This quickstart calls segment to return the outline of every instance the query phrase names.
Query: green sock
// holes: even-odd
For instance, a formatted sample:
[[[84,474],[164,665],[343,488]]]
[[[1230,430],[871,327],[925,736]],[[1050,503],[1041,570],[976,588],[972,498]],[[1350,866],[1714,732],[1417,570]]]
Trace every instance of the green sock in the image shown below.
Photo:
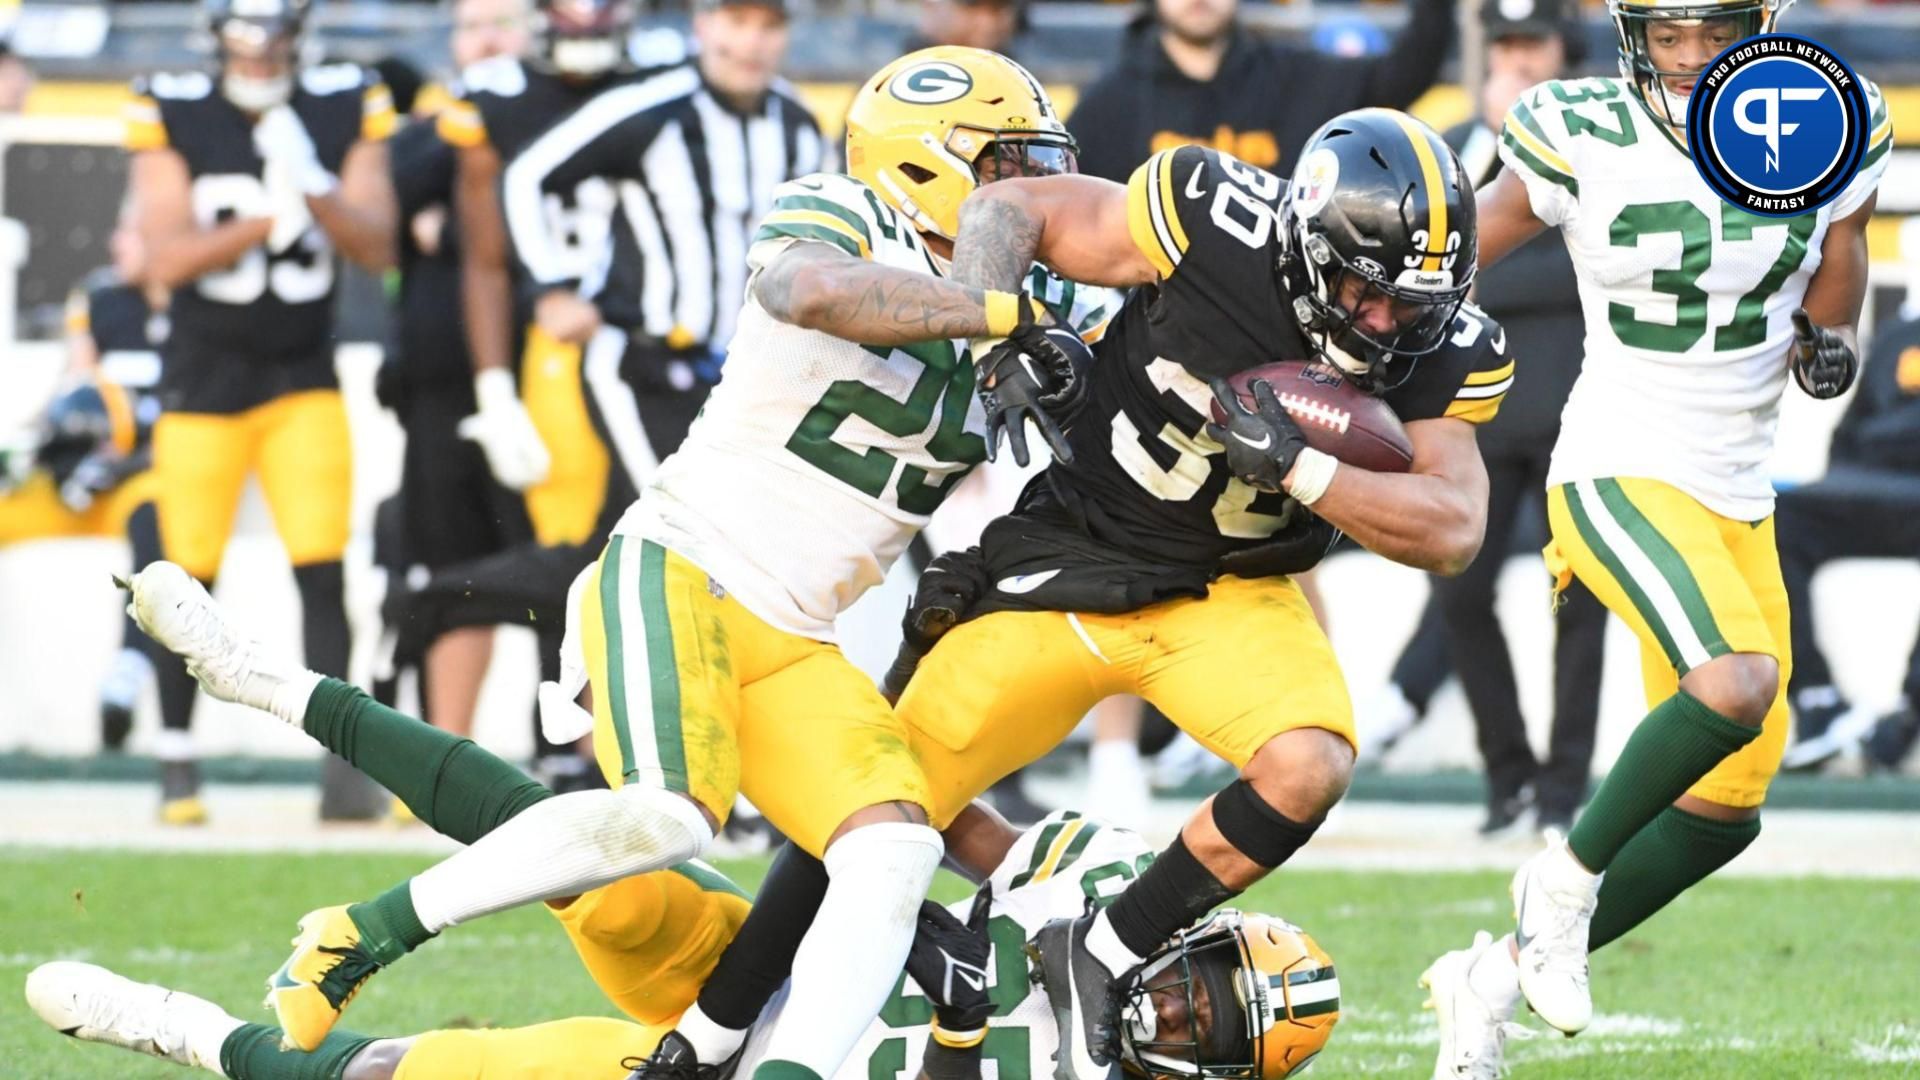
[[[1602,883],[1589,932],[1589,950],[1597,950],[1642,923],[1689,888],[1727,864],[1756,839],[1761,829],[1759,817],[1739,822],[1716,821],[1670,806],[1637,834],[1615,856]]]
[[[1753,740],[1761,731],[1726,718],[1682,690],[1652,709],[1638,726],[1567,837],[1572,854],[1585,866],[1596,873],[1609,869],[1610,863],[1630,840],[1723,759]]]
[[[382,966],[391,964],[435,935],[423,926],[412,903],[409,880],[391,888],[371,901],[350,905],[346,912],[360,931],[362,947]]]
[[[757,1066],[753,1075],[753,1080],[822,1080],[819,1076],[807,1066],[790,1061],[770,1059]]]
[[[310,1052],[281,1049],[282,1028],[247,1023],[231,1032],[222,1045],[220,1053],[220,1070],[232,1080],[341,1080],[352,1059],[377,1039],[337,1030],[327,1035],[318,1048]]]
[[[382,705],[351,685],[327,678],[313,691],[303,721],[305,731],[394,793],[429,827],[463,844],[470,844],[538,801],[551,797],[551,792],[537,781],[464,737],[456,736]]]

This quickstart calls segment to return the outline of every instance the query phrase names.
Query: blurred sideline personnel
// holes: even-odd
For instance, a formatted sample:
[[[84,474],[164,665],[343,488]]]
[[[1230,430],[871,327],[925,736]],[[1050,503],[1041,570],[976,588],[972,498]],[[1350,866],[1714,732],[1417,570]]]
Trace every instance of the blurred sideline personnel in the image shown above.
[[[1790,379],[1812,398],[1844,394],[1859,369],[1854,329],[1867,287],[1866,229],[1893,141],[1886,103],[1875,85],[1861,82],[1871,112],[1860,170],[1833,202],[1797,217],[1757,217],[1728,204],[1707,187],[1685,149],[1686,106],[1699,75],[1722,50],[1776,25],[1777,0],[1612,0],[1623,77],[1546,83],[1523,94],[1504,122],[1500,152],[1507,171],[1480,197],[1482,259],[1493,265],[1546,228],[1559,227],[1575,259],[1587,329],[1585,355],[1549,468],[1549,568],[1563,585],[1576,576],[1639,637],[1648,710],[1566,837],[1556,835],[1513,876],[1516,929],[1495,944],[1487,934],[1437,960],[1423,976],[1441,1023],[1437,1074],[1494,1077],[1501,1072],[1507,1026],[1522,998],[1550,1026],[1572,1035],[1592,1021],[1588,952],[1617,939],[1740,854],[1760,833],[1760,811],[1787,739],[1791,655],[1788,599],[1774,537],[1774,491],[1768,474],[1782,395]],[[1660,269],[1648,239],[1680,236],[1662,249],[1679,269]]]
[[[205,10],[219,58],[217,72],[160,73],[137,82],[127,124],[131,190],[147,249],[150,280],[174,290],[161,384],[163,411],[153,434],[163,549],[195,577],[209,583],[217,574],[247,476],[256,469],[300,591],[305,646],[310,667],[343,676],[350,655],[341,559],[348,539],[351,474],[349,431],[334,368],[333,303],[337,254],[378,273],[392,264],[394,215],[384,142],[396,123],[388,93],[378,81],[354,65],[303,66],[299,61],[305,0],[210,0]],[[334,759],[328,759],[321,808],[322,818],[370,817],[381,809],[379,794]]]
[[[739,942],[750,901],[723,873],[691,859],[674,867],[628,877],[546,906],[596,984],[626,1018],[578,1017],[516,1029],[450,1029],[385,1040],[335,1030],[309,1053],[286,1051],[280,1028],[242,1022],[202,998],[128,980],[96,966],[62,961],[39,966],[25,980],[28,1004],[55,1031],[244,1080],[477,1080],[488,1078],[623,1080],[656,1047],[698,995],[722,951]],[[955,865],[982,888],[949,908],[921,902],[912,946],[878,1016],[864,1017],[854,1049],[833,1080],[905,1075],[977,1080],[990,1060],[1004,1077],[1046,1075],[1059,1042],[1054,1016],[1027,974],[1024,940],[1047,921],[1105,902],[1154,858],[1140,837],[1064,810],[1021,833],[976,804],[955,829]],[[1324,1047],[1339,1018],[1339,983],[1330,958],[1300,929],[1268,915],[1225,911],[1160,945],[1150,963],[1123,983],[1119,1004],[1130,1020],[1123,1043],[1127,1068],[1140,1078],[1274,1080],[1300,1070]],[[402,793],[424,822],[460,843],[473,843],[553,796],[539,783],[465,739],[432,730],[345,685],[272,659],[244,636],[177,567],[164,566],[133,580],[133,607],[146,627],[203,670],[231,672],[242,666],[282,686],[271,711]],[[769,1056],[770,1034],[796,1005],[779,998],[755,1019],[753,1036],[725,1075],[752,1076]],[[214,676],[208,693],[232,701],[240,682]]]
[[[776,77],[788,38],[787,14],[781,0],[726,0],[704,4],[694,15],[695,59],[648,77],[606,87],[527,143],[503,171],[501,206],[524,297],[532,300],[533,337],[582,354],[577,370],[583,427],[576,436],[612,452],[601,490],[573,505],[592,514],[586,536],[543,537],[495,556],[443,568],[403,598],[404,637],[411,642],[438,629],[505,619],[558,630],[564,623],[567,587],[595,556],[658,462],[678,447],[718,375],[718,356],[732,335],[748,273],[746,254],[754,225],[772,205],[774,186],[821,168],[823,149],[816,123],[792,90]],[[580,247],[581,227],[547,211],[569,192],[590,191],[620,208],[608,217],[595,248]],[[551,753],[543,764],[557,783],[586,779],[559,775],[585,760]],[[557,641],[542,661],[549,681],[556,677]]]
[[[985,49],[1013,57],[1012,42],[1026,27],[1025,0],[920,0],[915,29],[902,44],[900,50],[903,54],[938,45],[951,45]]]
[[[383,507],[377,527],[377,558],[391,575],[407,575],[415,566],[431,570],[496,552],[528,536],[523,503],[495,480],[479,447],[459,435],[458,427],[477,407],[461,309],[461,243],[452,207],[457,150],[439,136],[431,115],[403,126],[390,141],[390,167],[397,204],[398,292],[394,308],[393,343],[377,384],[382,403],[394,411],[406,434],[400,487],[393,507]],[[452,629],[431,642],[420,659],[422,715],[428,722],[457,734],[468,734],[494,642],[491,626]],[[520,57],[531,39],[527,0],[460,0],[453,7],[449,49],[458,71],[495,56]],[[412,103],[395,100],[403,112],[412,112]],[[388,78],[398,100],[402,91]]]
[[[145,255],[130,201],[124,204],[108,244],[113,264],[89,275],[68,301],[67,330],[72,386],[48,406],[32,444],[0,466],[0,488],[21,484],[0,497],[0,547],[43,539],[82,536],[127,537],[135,571],[161,557],[150,434],[159,413],[160,348],[168,336],[167,289],[143,284]],[[124,748],[139,699],[148,685],[157,684],[163,728],[152,744],[161,765],[160,821],[182,826],[204,822],[189,733],[195,687],[182,666],[127,619],[117,656],[101,689],[102,746],[111,752]]]
[[[1261,40],[1235,22],[1238,0],[1156,0],[1129,25],[1118,63],[1083,89],[1070,123],[1082,144],[1081,171],[1121,183],[1154,152],[1189,143],[1211,146],[1259,168],[1290,172],[1294,162],[1286,160],[1323,122],[1339,113],[1366,106],[1406,108],[1432,85],[1453,39],[1455,15],[1452,0],[1410,0],[1410,18],[1384,55],[1340,60],[1309,48]]]
[[[1542,827],[1568,828],[1585,794],[1597,727],[1606,610],[1582,584],[1570,583],[1555,606],[1554,711],[1548,758],[1541,763],[1529,743],[1508,643],[1494,610],[1497,581],[1522,513],[1544,519],[1543,491],[1560,415],[1576,378],[1584,328],[1572,263],[1562,238],[1544,233],[1479,275],[1475,289],[1482,307],[1508,333],[1508,350],[1530,366],[1506,398],[1499,417],[1478,433],[1489,482],[1487,530],[1482,556],[1459,577],[1432,579],[1434,602],[1441,606],[1450,656],[1472,712],[1488,785],[1488,815],[1480,831],[1491,834],[1522,825],[1532,809]],[[1579,28],[1569,23],[1560,0],[1489,0],[1481,7],[1488,45],[1480,115],[1445,133],[1475,189],[1484,189],[1499,174],[1498,126],[1524,90],[1559,76],[1579,59]]]
[[[1853,710],[1839,692],[1816,636],[1811,579],[1822,565],[1834,559],[1856,557],[1912,558],[1920,554],[1920,310],[1883,324],[1875,335],[1858,389],[1833,435],[1827,472],[1820,480],[1783,491],[1777,498],[1779,556],[1791,611],[1794,666],[1790,690],[1797,715],[1798,742],[1785,753],[1784,767],[1806,769],[1826,761],[1858,739],[1868,759],[1879,768],[1899,769],[1920,731],[1920,641],[1916,641],[1901,688],[1902,702],[1877,721],[1864,711]],[[1909,297],[1909,308],[1920,303],[1920,296]]]
[[[22,111],[35,83],[34,73],[21,56],[14,52],[9,41],[0,36],[0,115],[16,114]]]

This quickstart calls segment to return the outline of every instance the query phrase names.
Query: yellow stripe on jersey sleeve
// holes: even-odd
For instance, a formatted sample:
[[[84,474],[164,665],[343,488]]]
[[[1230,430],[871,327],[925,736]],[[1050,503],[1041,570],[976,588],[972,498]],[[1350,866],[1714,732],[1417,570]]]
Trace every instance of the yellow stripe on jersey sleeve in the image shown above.
[[[64,310],[64,326],[67,334],[80,334],[90,332],[91,327],[89,298],[85,289],[74,289],[69,295]]]
[[[1498,368],[1469,372],[1443,416],[1481,425],[1494,419],[1514,379],[1517,363],[1511,359]]]
[[[1057,868],[1073,840],[1089,823],[1084,819],[1071,821],[1051,845],[1045,860],[1030,880],[1028,884],[1038,884],[1048,879]]]
[[[1508,113],[1502,128],[1502,139],[1518,153],[1523,163],[1541,177],[1566,187],[1576,195],[1578,191],[1571,163],[1552,146],[1524,101],[1517,102]]]
[[[363,94],[362,115],[360,138],[364,140],[379,141],[389,138],[397,128],[397,116],[390,90],[382,83],[375,83],[366,88]]]
[[[157,101],[152,96],[138,95],[129,101],[124,112],[124,133],[123,142],[126,150],[134,152],[166,148],[169,142]]]
[[[489,141],[483,118],[475,105],[470,100],[454,99],[436,117],[436,132],[443,141],[457,148],[466,149],[486,145]]]
[[[841,218],[831,213],[809,209],[775,209],[762,221],[761,231],[781,235],[801,235],[799,228],[828,230],[838,234],[853,245],[851,252],[863,259],[871,259],[871,252],[867,238]]]
[[[1186,250],[1186,239],[1183,231],[1177,233],[1167,225],[1171,178],[1171,163],[1176,150],[1167,150],[1156,153],[1134,171],[1127,184],[1128,220],[1129,234],[1136,248],[1149,260],[1162,280],[1170,278]],[[1177,214],[1172,218],[1177,228]]]

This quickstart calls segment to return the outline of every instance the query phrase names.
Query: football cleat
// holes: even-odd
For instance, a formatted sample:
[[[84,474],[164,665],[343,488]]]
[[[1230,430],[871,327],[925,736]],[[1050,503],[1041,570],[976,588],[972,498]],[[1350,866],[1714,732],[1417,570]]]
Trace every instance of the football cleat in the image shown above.
[[[161,803],[158,817],[162,824],[172,826],[195,826],[205,824],[209,818],[206,807],[199,795],[200,785],[197,764],[190,760],[180,761],[162,761],[161,766]]]
[[[1588,871],[1577,862],[1560,833],[1547,833],[1547,848],[1523,863],[1510,884],[1515,911],[1520,987],[1529,1005],[1544,1021],[1566,1034],[1576,1034],[1587,1026],[1592,1016],[1588,958],[1589,931],[1602,876]]]
[[[1060,1035],[1055,1074],[1057,1080],[1099,1080],[1119,1072],[1114,1053],[1119,1005],[1116,989],[1117,977],[1086,946],[1086,937],[1099,913],[1090,912],[1074,919],[1052,919],[1035,934],[1026,948],[1048,997]]]
[[[275,1013],[289,1046],[308,1052],[317,1047],[380,964],[361,946],[361,933],[343,905],[315,910],[299,920],[299,935],[293,939],[294,953],[268,980],[267,1006]]]
[[[166,648],[185,659],[189,672],[211,696],[268,711],[274,689],[286,681],[293,671],[276,671],[258,645],[231,625],[223,611],[200,583],[174,563],[156,560],[129,579],[115,579],[132,594],[127,610],[142,630]]]
[[[627,1061],[622,1061],[622,1066],[632,1068],[626,1080],[716,1080],[733,1074],[745,1047],[744,1042],[725,1060],[715,1064],[704,1064],[699,1061],[696,1051],[689,1041],[676,1030],[670,1030],[661,1039],[652,1053],[636,1065],[629,1066]]]
[[[62,961],[39,965],[27,976],[25,994],[29,1005],[40,1019],[65,1035],[85,1041],[114,1046],[188,1066],[219,1071],[217,1049],[225,1035],[242,1024],[218,1006],[189,994],[131,980],[93,964]],[[196,1051],[196,1047],[211,1048],[213,1060]]]
[[[1495,946],[1487,932],[1478,932],[1471,947],[1442,954],[1420,977],[1418,986],[1431,992],[1423,1007],[1435,1010],[1439,1034],[1439,1049],[1432,1075],[1434,1080],[1496,1080],[1504,1072],[1504,1045],[1508,1037],[1532,1038],[1532,1031],[1510,1021],[1516,1002],[1488,1002],[1471,986],[1469,972],[1488,948],[1506,948],[1504,940]]]

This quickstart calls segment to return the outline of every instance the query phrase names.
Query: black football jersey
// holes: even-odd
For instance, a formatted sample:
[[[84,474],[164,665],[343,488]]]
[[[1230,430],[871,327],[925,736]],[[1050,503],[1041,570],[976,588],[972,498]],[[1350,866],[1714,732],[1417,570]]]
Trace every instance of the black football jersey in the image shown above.
[[[1212,566],[1225,553],[1266,541],[1306,513],[1286,494],[1260,492],[1230,474],[1222,448],[1204,434],[1213,398],[1208,380],[1271,362],[1306,359],[1309,349],[1289,314],[1290,301],[1274,268],[1273,231],[1278,228],[1283,180],[1213,149],[1189,146],[1156,154],[1135,173],[1129,185],[1129,222],[1134,241],[1160,271],[1160,283],[1135,290],[1096,346],[1084,402],[1068,428],[1074,464],[1053,463],[1026,491],[1019,512],[1064,525],[1131,558],[1174,567]],[[1463,307],[1447,345],[1419,359],[1410,376],[1383,398],[1403,422],[1457,416],[1476,424],[1492,418],[1513,374],[1502,331],[1478,309]]]
[[[109,409],[116,425],[116,455],[145,455],[151,429],[160,412],[158,389],[163,365],[161,353],[170,333],[170,314],[150,308],[141,289],[123,281],[111,267],[103,267],[89,274],[68,300],[67,331],[88,335],[98,355],[98,375],[103,394],[116,387]]]
[[[234,412],[290,392],[333,386],[333,304],[337,277],[336,256],[324,231],[317,224],[284,253],[269,253],[263,245],[248,251],[230,267],[213,271],[175,290],[164,393],[170,406],[195,411]],[[129,150],[172,149],[184,159],[191,177],[194,214],[201,225],[269,214],[262,162],[252,142],[252,118],[220,94],[216,78],[204,72],[160,73],[137,81],[126,127]],[[363,139],[385,139],[396,122],[390,96],[378,79],[355,65],[322,65],[300,71],[290,103],[312,139],[322,166],[338,175],[350,148]]]
[[[443,140],[459,148],[490,144],[498,154],[502,169],[541,134],[608,88],[644,79],[653,69],[639,69],[585,81],[565,79],[533,67],[514,57],[497,57],[472,65],[462,72],[452,103],[438,115],[437,128]],[[567,190],[550,193],[544,207],[556,235],[568,236],[575,258],[584,265],[604,265],[613,259],[611,245],[624,230],[614,230],[618,198],[612,183],[594,176]],[[524,284],[528,276],[516,257],[514,269],[516,280]]]

